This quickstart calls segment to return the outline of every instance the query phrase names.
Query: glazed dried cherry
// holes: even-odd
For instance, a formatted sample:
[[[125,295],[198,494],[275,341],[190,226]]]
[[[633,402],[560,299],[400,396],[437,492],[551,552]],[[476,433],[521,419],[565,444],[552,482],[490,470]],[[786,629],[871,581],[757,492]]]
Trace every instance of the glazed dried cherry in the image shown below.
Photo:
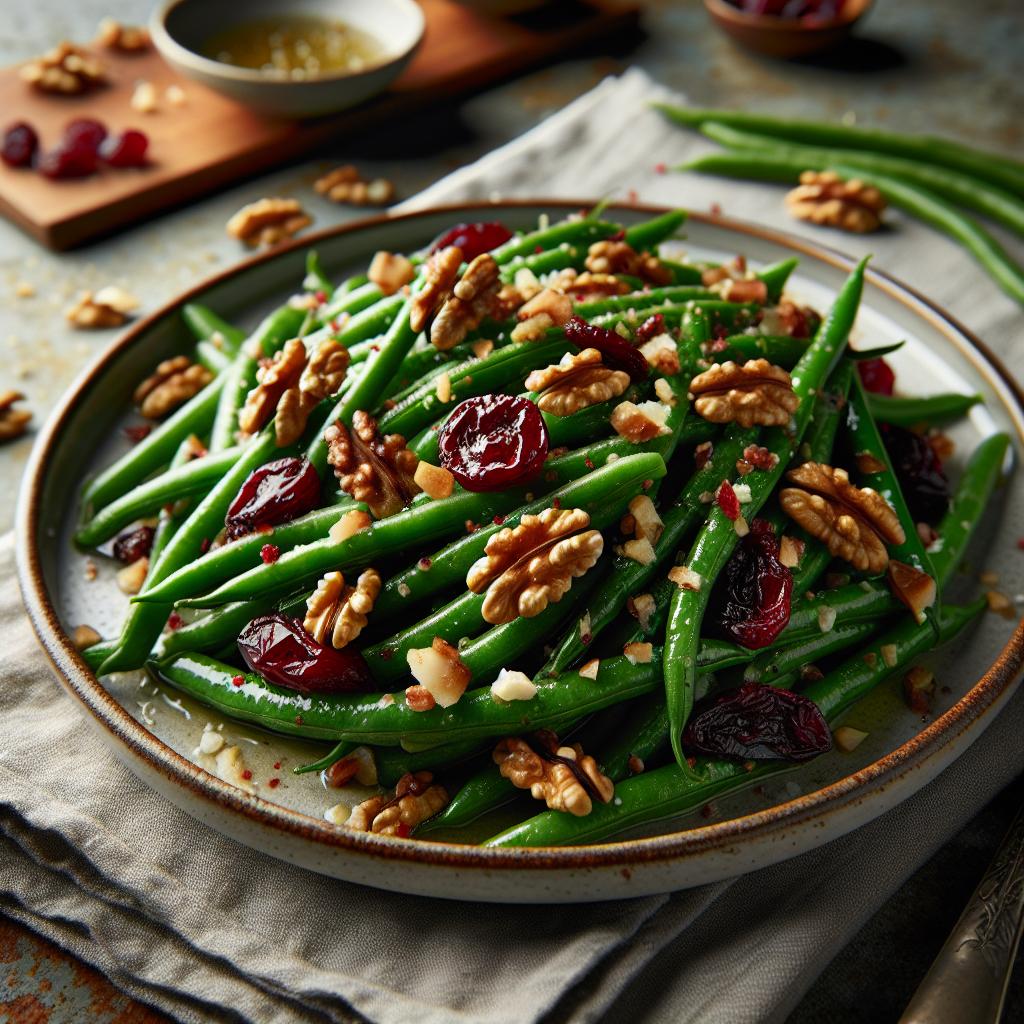
[[[549,442],[547,429],[537,405],[522,397],[497,394],[489,394],[467,399],[456,407],[441,430],[438,439],[440,461],[465,489],[476,492],[500,490],[513,485],[525,483],[540,474],[548,452]]]
[[[789,621],[793,581],[791,571],[778,561],[779,547],[772,525],[766,520],[756,519],[727,563],[711,594],[706,622],[716,633],[749,649],[759,649],[770,645]]]
[[[869,392],[891,396],[894,392],[895,376],[894,372],[884,358],[878,358],[862,360],[857,363],[857,369],[864,389]]]
[[[512,239],[512,232],[500,222],[495,221],[471,223],[459,223],[436,239],[430,249],[432,254],[450,246],[456,246],[462,250],[464,259],[468,262],[477,256],[494,249]]]
[[[43,154],[38,163],[38,170],[44,176],[51,179],[62,179],[86,177],[94,173],[97,167],[97,152],[87,144],[73,143],[68,145],[62,145]]]
[[[148,138],[143,132],[133,129],[128,129],[118,135],[109,137],[105,139],[99,150],[101,158],[113,167],[141,167],[147,165],[146,155],[148,147]]]
[[[130,564],[145,556],[149,555],[152,548],[155,531],[153,527],[146,525],[142,525],[136,528],[122,533],[115,539],[112,550],[115,558],[125,564]]]
[[[228,510],[225,523],[229,540],[254,532],[259,527],[270,526],[289,521],[316,507],[320,499],[321,481],[314,467],[305,458],[287,457],[269,463],[255,470],[244,482]]]
[[[915,521],[922,521],[935,525],[947,511],[951,493],[950,484],[935,450],[926,438],[900,427],[885,424],[881,426],[882,438],[891,461],[904,498]]]
[[[91,118],[79,118],[69,122],[64,131],[62,141],[62,146],[68,148],[81,147],[91,149],[94,153],[98,151],[102,142],[107,138],[108,133],[106,127],[98,120]]]
[[[12,167],[27,167],[31,164],[39,145],[38,135],[30,125],[24,122],[16,122],[8,127],[5,131],[0,152],[0,156],[5,164]]]
[[[582,318],[574,316],[566,324],[564,330],[566,338],[581,349],[594,348],[601,352],[605,365],[626,371],[633,380],[643,380],[648,376],[650,368],[644,356],[628,341],[615,332],[586,322]]]
[[[270,682],[305,693],[340,693],[373,689],[373,681],[366,662],[357,651],[347,648],[340,650],[320,644],[303,627],[299,620],[277,613],[257,617],[244,628],[238,639],[238,648],[246,664]]]
[[[827,723],[817,705],[808,698],[788,690],[747,682],[740,687],[709,698],[697,705],[683,733],[682,742],[687,749],[714,757],[722,756],[744,760],[772,760],[805,761],[831,749],[832,737]]]

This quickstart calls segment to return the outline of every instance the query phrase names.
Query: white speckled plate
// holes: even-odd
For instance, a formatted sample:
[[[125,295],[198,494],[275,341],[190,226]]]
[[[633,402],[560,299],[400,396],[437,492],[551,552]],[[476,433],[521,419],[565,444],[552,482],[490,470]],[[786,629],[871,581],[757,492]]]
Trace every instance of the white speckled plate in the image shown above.
[[[934,777],[983,731],[1016,686],[1024,654],[1024,628],[991,614],[936,661],[941,687],[935,714],[925,721],[906,710],[894,685],[883,686],[849,713],[848,720],[871,735],[852,755],[834,752],[760,788],[716,801],[712,814],[659,823],[646,835],[589,847],[489,851],[466,845],[398,840],[353,833],[325,821],[325,810],[340,799],[314,776],[292,777],[290,768],[320,755],[324,748],[270,735],[229,722],[133,673],[97,681],[71,646],[66,632],[86,621],[108,636],[115,631],[126,607],[110,565],[101,565],[98,580],[85,582],[83,557],[70,542],[81,480],[114,458],[124,444],[118,426],[129,409],[132,386],[160,359],[188,349],[191,342],[178,314],[186,301],[200,300],[246,328],[297,288],[307,247],[315,246],[332,278],[364,267],[376,249],[407,250],[420,246],[456,221],[501,218],[514,228],[534,226],[539,214],[563,215],[581,204],[532,202],[438,209],[324,232],[221,274],[131,327],[73,387],[37,441],[18,510],[19,572],[28,611],[62,682],[119,756],[155,789],[207,824],[251,846],[304,867],[362,883],[447,898],[534,902],[605,899],[687,887],[749,871],[824,843],[883,813]],[[1013,436],[1015,460],[1024,452],[1024,415],[1020,390],[987,349],[937,307],[884,274],[869,271],[855,336],[863,345],[908,340],[893,359],[903,390],[925,394],[939,390],[980,391],[987,401],[952,431],[960,452],[969,452],[982,436],[1001,429]],[[758,265],[796,253],[801,259],[790,294],[821,309],[826,308],[852,265],[841,255],[771,231],[722,219],[695,216],[687,226],[685,246],[694,257],[721,258],[741,252]],[[1018,476],[993,500],[969,563],[998,569],[1001,589],[1013,596],[1023,590],[1019,558],[1007,559],[1024,522],[1024,498]],[[224,783],[193,752],[208,721],[241,745],[255,784],[251,793]],[[628,224],[659,211],[635,206],[610,213]]]

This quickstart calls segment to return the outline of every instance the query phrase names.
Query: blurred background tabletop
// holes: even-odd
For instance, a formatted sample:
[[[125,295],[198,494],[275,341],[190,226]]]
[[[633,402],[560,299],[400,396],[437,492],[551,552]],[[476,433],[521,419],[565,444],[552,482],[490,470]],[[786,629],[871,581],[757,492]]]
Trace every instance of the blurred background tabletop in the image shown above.
[[[138,296],[144,313],[245,255],[223,229],[228,217],[245,203],[267,195],[299,195],[320,228],[373,212],[333,205],[311,192],[315,177],[341,162],[353,162],[368,175],[390,178],[402,199],[532,126],[609,75],[635,64],[702,106],[740,107],[830,120],[855,119],[886,127],[938,133],[1020,156],[1024,148],[1024,80],[1020,75],[1024,20],[1020,0],[879,0],[850,43],[824,57],[786,63],[760,58],[740,50],[712,28],[700,0],[645,2],[641,31],[597,52],[567,53],[562,61],[466,99],[342,141],[306,161],[251,181],[71,253],[51,254],[6,222],[0,222],[0,327],[3,355],[0,388],[23,391],[38,427],[78,372],[109,344],[117,332],[72,332],[62,314],[78,291],[117,283]],[[1023,793],[1006,793],[917,874],[826,972],[792,1017],[792,1022],[895,1021],[982,872]],[[121,995],[101,977],[3,918],[0,902],[0,1022],[133,1022],[165,1019]],[[0,35],[0,62],[13,63],[41,53],[61,39],[89,40],[102,17],[113,14],[125,24],[145,23],[151,0],[106,1],[7,0]],[[16,491],[33,439],[32,430],[0,452],[0,532],[11,526]],[[1024,1020],[1020,977],[1014,981],[1006,1020]],[[687,205],[683,178],[678,203]],[[722,182],[724,208],[729,184]]]

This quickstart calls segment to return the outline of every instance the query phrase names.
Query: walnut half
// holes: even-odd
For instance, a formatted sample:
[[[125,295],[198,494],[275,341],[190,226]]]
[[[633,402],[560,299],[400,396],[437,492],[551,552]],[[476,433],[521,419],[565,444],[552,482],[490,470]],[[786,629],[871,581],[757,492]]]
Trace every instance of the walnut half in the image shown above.
[[[870,233],[881,227],[881,215],[887,204],[880,191],[858,179],[845,181],[833,172],[804,171],[800,177],[800,185],[787,194],[785,201],[788,211],[798,219],[855,233]]]
[[[329,642],[334,648],[341,649],[357,638],[366,625],[381,587],[381,577],[375,569],[369,567],[360,574],[355,587],[346,584],[342,573],[338,571],[329,572],[319,582],[316,590],[307,600],[307,611],[302,627],[320,643]]]
[[[430,337],[432,344],[439,350],[447,350],[464,340],[469,331],[475,329],[496,307],[500,285],[498,265],[489,252],[477,256],[470,262],[462,276],[453,287],[452,292],[441,307],[431,326]]]
[[[22,435],[25,431],[32,417],[32,413],[28,410],[14,408],[15,404],[24,399],[24,395],[16,391],[11,390],[0,393],[0,442],[10,441]]]
[[[312,223],[312,219],[303,209],[298,200],[290,198],[268,197],[246,205],[233,215],[228,222],[226,228],[228,234],[250,246],[268,246],[276,244],[291,237]]]
[[[712,423],[737,423],[744,428],[755,425],[785,426],[800,403],[793,390],[789,373],[764,359],[754,359],[741,364],[732,361],[716,364],[693,378],[689,387],[696,413]]]
[[[375,796],[357,805],[352,811],[345,825],[354,830],[407,838],[418,825],[440,812],[448,804],[449,796],[444,787],[434,783],[432,772],[422,771],[414,774],[408,773],[399,779],[393,797]]]
[[[510,737],[499,742],[492,755],[502,775],[520,789],[529,789],[534,798],[545,802],[550,809],[564,812],[580,817],[591,813],[594,799],[608,804],[614,795],[614,783],[601,772],[594,758],[585,754],[580,744],[560,746],[554,733],[543,731],[531,737]]]
[[[193,397],[212,380],[212,373],[199,364],[193,364],[187,356],[182,355],[162,362],[155,368],[154,372],[135,389],[133,399],[144,417],[152,419],[161,418]]]
[[[526,389],[539,395],[537,402],[539,408],[556,416],[566,416],[593,405],[607,401],[624,393],[629,386],[630,376],[623,371],[611,369],[603,365],[601,352],[593,348],[587,348],[577,353],[566,352],[559,363],[531,372],[525,382]]]

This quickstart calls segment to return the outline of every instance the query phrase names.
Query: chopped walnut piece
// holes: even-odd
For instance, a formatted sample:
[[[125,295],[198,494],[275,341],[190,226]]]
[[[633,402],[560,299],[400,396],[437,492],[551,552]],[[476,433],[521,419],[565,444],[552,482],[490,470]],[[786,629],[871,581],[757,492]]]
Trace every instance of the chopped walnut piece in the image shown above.
[[[66,311],[66,319],[75,329],[102,329],[122,326],[127,320],[129,314],[139,307],[138,300],[125,290],[115,286],[108,286],[95,293],[88,291],[81,292],[75,304]]]
[[[909,608],[919,624],[925,622],[925,610],[934,605],[937,593],[935,580],[923,571],[913,566],[891,559],[888,565],[888,580],[890,588],[896,598]]]
[[[647,664],[651,662],[653,657],[653,645],[648,642],[642,642],[634,641],[624,645],[623,654],[631,664]]]
[[[988,589],[985,594],[988,610],[1010,621],[1015,621],[1017,617],[1016,610],[1014,603],[1007,595],[1000,591],[992,589]]]
[[[778,561],[784,566],[791,569],[797,568],[803,556],[805,545],[803,541],[792,537],[787,534],[780,539]]]
[[[800,185],[787,194],[785,201],[789,213],[798,219],[855,233],[868,233],[877,230],[882,224],[881,216],[887,204],[880,191],[858,179],[845,181],[833,172],[804,171],[800,177]]]
[[[100,22],[96,41],[99,45],[122,52],[131,53],[139,52],[149,48],[150,44],[149,31],[145,27],[127,26],[110,17],[105,17]]]
[[[449,246],[431,255],[424,265],[424,287],[412,297],[410,313],[410,326],[413,331],[420,332],[444,304],[458,279],[458,272],[463,260],[462,250],[455,246]]]
[[[420,684],[413,684],[404,690],[406,705],[410,711],[418,713],[431,710],[438,705],[431,692]]]
[[[445,351],[464,340],[469,331],[474,329],[494,310],[500,285],[498,265],[490,253],[482,253],[472,260],[433,320],[430,331],[431,342],[438,350]]]
[[[270,197],[246,205],[231,217],[226,226],[227,234],[251,246],[267,246],[276,244],[291,237],[312,223],[312,218],[306,214],[298,200],[289,198]]]
[[[664,524],[651,498],[646,495],[638,495],[631,499],[628,505],[628,510],[633,520],[631,531],[636,538],[648,540],[652,544],[656,544],[664,532]]]
[[[671,432],[666,423],[670,408],[657,401],[648,401],[637,404],[630,401],[624,401],[616,406],[610,417],[611,426],[622,437],[634,444],[640,444]]]
[[[368,277],[370,281],[378,286],[384,295],[389,296],[394,294],[401,288],[412,281],[415,276],[415,268],[411,261],[403,255],[381,250],[376,253],[368,270]]]
[[[614,296],[628,293],[631,289],[630,284],[612,274],[587,271],[573,278],[569,284],[569,289],[577,300],[588,298],[593,299],[605,296]]]
[[[537,404],[540,409],[557,416],[566,416],[588,407],[611,399],[625,392],[629,386],[630,378],[624,371],[611,369],[603,365],[601,353],[597,349],[587,348],[577,352],[566,352],[558,364],[552,364],[543,369],[532,371],[526,379],[524,388],[539,395]]]
[[[580,677],[592,680],[597,680],[600,668],[600,660],[595,658],[588,661],[580,667],[577,673]]]
[[[651,619],[656,609],[656,602],[653,595],[649,593],[643,593],[630,597],[627,601],[627,609],[637,620],[642,631],[647,633]]]
[[[159,98],[156,86],[151,82],[143,80],[137,82],[133,90],[129,103],[132,109],[141,113],[155,113],[159,108]]]
[[[927,714],[931,712],[933,699],[935,691],[935,681],[933,673],[922,666],[913,666],[904,677],[904,696],[907,704],[910,709],[920,714]]]
[[[328,535],[332,542],[339,543],[350,538],[359,532],[372,526],[373,520],[367,512],[357,509],[352,509],[345,513],[341,517],[330,529]]]
[[[145,581],[149,567],[149,560],[148,556],[143,556],[118,571],[116,578],[117,585],[122,592],[128,595],[135,595],[139,593]]]
[[[357,638],[366,625],[381,587],[380,573],[369,567],[360,574],[355,587],[346,584],[343,574],[339,571],[328,572],[319,582],[316,590],[307,600],[307,609],[303,624],[304,629],[322,644],[328,642],[336,649],[342,649]]]
[[[448,707],[458,702],[471,679],[471,670],[461,661],[458,650],[436,635],[430,648],[411,649],[407,651],[407,661],[412,675],[422,687],[426,689],[440,707]]]
[[[870,452],[860,452],[855,455],[855,460],[858,472],[864,475],[870,475],[881,472],[886,469],[885,463]]]
[[[740,364],[730,361],[714,365],[692,379],[689,390],[694,399],[696,412],[706,420],[716,423],[737,423],[743,427],[758,425],[785,426],[800,403],[793,390],[789,373],[761,358]]]
[[[383,178],[365,179],[354,165],[343,165],[323,175],[314,182],[314,190],[333,202],[358,206],[385,206],[393,200],[395,195],[395,186],[390,180]]]
[[[346,785],[354,778],[360,785],[371,786],[378,784],[378,772],[375,755],[371,747],[361,746],[356,748],[349,754],[334,763],[325,773],[325,783],[332,788],[339,788]]]
[[[354,413],[351,431],[340,420],[328,427],[324,435],[328,448],[328,462],[333,468],[342,489],[357,501],[366,503],[376,520],[392,515],[404,508],[419,490],[414,477],[419,459],[406,446],[405,438],[398,434],[380,435],[375,419],[363,410]]]
[[[68,95],[81,94],[103,83],[106,78],[106,71],[101,61],[87,51],[67,41],[63,41],[46,53],[22,66],[19,73],[22,80],[42,92]]]
[[[530,677],[520,671],[502,668],[490,688],[492,696],[495,700],[507,702],[532,700],[537,692],[537,688]]]
[[[543,800],[551,810],[562,811],[580,817],[590,814],[595,799],[608,804],[614,794],[614,784],[599,769],[593,757],[586,755],[579,743],[569,747],[560,747],[556,735],[543,730],[532,737],[508,737],[497,744],[492,756],[502,775],[520,789],[529,789],[534,799]]]
[[[639,253],[624,241],[615,241],[608,239],[591,244],[585,263],[586,268],[594,273],[607,274],[623,274],[639,278],[647,283],[655,285],[666,285],[672,282],[672,273],[651,253]]]
[[[680,372],[681,366],[676,341],[668,333],[662,333],[655,336],[640,346],[639,350],[650,366],[658,372],[667,376],[673,376]]]
[[[74,646],[78,651],[83,651],[95,645],[101,641],[102,637],[94,628],[88,625],[82,624],[74,628],[71,639]]]
[[[519,323],[513,329],[510,336],[513,342],[529,342],[541,340],[550,328],[564,326],[573,315],[573,301],[567,296],[551,288],[545,288],[520,307],[516,314]]]
[[[13,390],[0,392],[0,442],[14,440],[25,432],[33,414],[28,410],[14,408],[15,404],[26,397],[21,393]]]
[[[161,418],[193,397],[212,381],[212,374],[200,364],[193,364],[187,356],[179,356],[161,362],[150,376],[137,387],[132,397],[143,416],[150,419]]]
[[[847,561],[857,569],[875,575],[884,571],[889,561],[886,543],[896,545],[904,543],[905,534],[895,513],[882,496],[870,488],[859,488],[852,484],[844,470],[813,462],[807,462],[787,473],[787,479],[798,486],[784,489],[779,493],[779,502],[784,512],[810,534],[828,547],[830,553]]]
[[[297,387],[306,365],[307,355],[304,343],[300,338],[291,339],[276,353],[270,362],[264,363],[257,372],[257,386],[249,392],[239,415],[239,427],[245,433],[254,434],[264,426],[275,414],[282,397],[287,390]]]
[[[448,804],[449,797],[444,787],[434,783],[432,772],[422,771],[414,774],[408,773],[398,780],[394,797],[374,796],[356,806],[345,824],[349,829],[405,838],[420,824],[437,814]]]
[[[672,582],[681,590],[701,591],[703,580],[701,575],[684,565],[678,565],[669,570],[666,577]]]
[[[436,500],[450,496],[454,489],[454,476],[446,469],[421,460],[417,466],[414,476],[415,483],[427,494],[432,498]]]
[[[321,401],[334,395],[340,388],[348,368],[350,360],[348,350],[334,339],[325,339],[311,355],[297,384],[289,387],[283,392],[277,404],[275,416],[276,446],[282,447],[295,443],[305,431],[309,417]]]

